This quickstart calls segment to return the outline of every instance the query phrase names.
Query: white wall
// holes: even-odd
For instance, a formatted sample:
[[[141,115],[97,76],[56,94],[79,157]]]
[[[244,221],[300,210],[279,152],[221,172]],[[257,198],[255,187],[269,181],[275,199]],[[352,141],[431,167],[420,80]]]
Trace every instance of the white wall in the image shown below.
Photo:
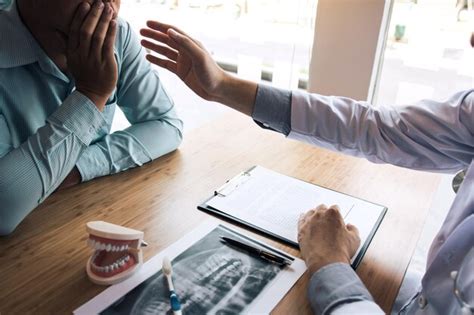
[[[375,86],[379,62],[385,36],[391,4],[392,0],[319,0],[318,3],[309,79],[309,91],[329,95],[347,96],[359,100],[371,100]]]

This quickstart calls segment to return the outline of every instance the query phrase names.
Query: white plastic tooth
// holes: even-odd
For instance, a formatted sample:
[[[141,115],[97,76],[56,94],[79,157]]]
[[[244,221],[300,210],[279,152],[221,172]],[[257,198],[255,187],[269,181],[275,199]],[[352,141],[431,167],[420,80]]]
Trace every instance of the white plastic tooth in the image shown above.
[[[111,244],[107,244],[105,249],[108,253],[109,251],[110,253],[112,246]]]
[[[116,246],[114,245],[111,246],[111,251],[114,252],[116,251]]]
[[[120,267],[124,266],[125,264],[126,263],[122,260],[118,263]]]
[[[114,269],[118,269],[119,267],[120,266],[116,263],[112,264],[114,265]]]
[[[101,245],[100,242],[96,241],[94,244],[94,248],[97,250],[100,250]]]
[[[103,244],[102,242],[101,246],[101,250],[105,250],[106,248],[106,244]]]
[[[125,262],[128,262],[130,258],[130,257],[128,254],[124,259]]]
[[[110,267],[109,266],[105,266],[105,271],[107,274],[110,270]]]

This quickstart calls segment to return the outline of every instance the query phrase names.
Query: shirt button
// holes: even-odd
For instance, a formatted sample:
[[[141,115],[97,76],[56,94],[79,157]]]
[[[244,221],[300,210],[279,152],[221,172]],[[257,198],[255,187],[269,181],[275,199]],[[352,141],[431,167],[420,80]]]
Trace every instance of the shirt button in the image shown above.
[[[420,309],[424,309],[428,303],[427,299],[422,295],[420,295],[418,299],[418,304],[420,308]]]

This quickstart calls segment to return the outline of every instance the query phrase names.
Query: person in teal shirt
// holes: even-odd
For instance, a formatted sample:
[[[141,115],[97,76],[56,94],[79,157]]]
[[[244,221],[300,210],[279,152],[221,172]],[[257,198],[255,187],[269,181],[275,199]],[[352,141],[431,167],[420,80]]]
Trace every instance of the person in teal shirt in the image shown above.
[[[5,5],[6,0],[0,0],[0,235],[6,235],[12,232],[29,213],[59,187],[64,187],[139,166],[176,149],[182,140],[182,121],[177,117],[173,102],[163,87],[157,74],[145,59],[143,51],[137,37],[126,22],[117,17],[121,0],[17,0]],[[114,112],[117,105],[122,109],[131,126],[124,130],[110,133]]]

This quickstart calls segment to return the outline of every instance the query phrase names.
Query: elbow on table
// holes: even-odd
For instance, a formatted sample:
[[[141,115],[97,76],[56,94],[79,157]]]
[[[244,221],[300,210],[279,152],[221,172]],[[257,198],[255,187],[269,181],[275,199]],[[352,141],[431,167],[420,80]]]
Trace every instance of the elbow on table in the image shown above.
[[[16,226],[14,225],[10,225],[5,222],[1,221],[3,222],[0,222],[0,236],[7,236],[13,232],[15,230]]]
[[[181,128],[177,128],[177,132],[176,145],[174,149],[175,150],[180,146],[183,140],[183,133],[182,126]]]
[[[0,194],[0,236],[5,236],[11,234],[16,228],[28,213],[31,212],[32,208],[26,201],[26,196],[19,196],[16,194],[10,192],[6,192],[2,191]]]
[[[11,213],[8,211],[12,209],[10,209],[3,206],[1,206],[0,209],[0,236],[6,236],[10,234],[14,231],[17,226],[19,222],[12,222]]]
[[[170,152],[174,151],[179,147],[183,140],[183,122],[179,119],[174,119],[173,123],[169,122],[173,127],[175,130],[176,134],[175,138],[174,145],[170,151]]]

